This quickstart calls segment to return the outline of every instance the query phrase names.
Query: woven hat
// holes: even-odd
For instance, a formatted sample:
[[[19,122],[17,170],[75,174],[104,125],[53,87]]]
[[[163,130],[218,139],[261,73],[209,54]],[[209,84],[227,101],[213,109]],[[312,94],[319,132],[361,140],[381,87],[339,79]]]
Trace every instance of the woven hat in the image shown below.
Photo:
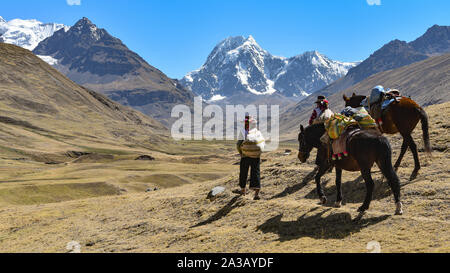
[[[322,96],[318,96],[317,101],[314,103],[319,103],[327,99],[325,98],[327,97],[320,95]]]

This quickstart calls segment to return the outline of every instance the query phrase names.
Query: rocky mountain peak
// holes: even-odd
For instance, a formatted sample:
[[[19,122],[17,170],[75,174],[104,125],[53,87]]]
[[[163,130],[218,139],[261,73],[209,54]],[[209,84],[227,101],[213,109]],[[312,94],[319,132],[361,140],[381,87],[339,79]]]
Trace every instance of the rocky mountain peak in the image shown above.
[[[32,53],[52,61],[52,65],[73,81],[95,91],[103,93],[112,99],[128,106],[136,107],[139,111],[157,118],[167,123],[170,118],[170,104],[190,104],[192,100],[191,93],[169,78],[163,73],[149,64],[137,54],[129,49],[121,40],[110,35],[105,29],[99,28],[85,16],[66,32],[61,30],[40,43]]]
[[[304,53],[293,57],[293,59],[306,61],[309,62],[314,65],[326,65],[330,60],[326,56],[321,54],[317,51],[308,51]]]
[[[257,44],[254,38],[250,35],[247,39],[243,36],[235,36],[229,37],[221,41],[213,50],[208,57],[206,63],[219,62],[228,61],[232,61],[236,59],[240,54],[245,53],[258,53],[265,54],[264,50]]]
[[[83,30],[87,30],[89,31],[97,29],[97,26],[91,22],[88,18],[84,17],[83,18],[76,22],[76,23],[73,27],[74,29]]]
[[[430,36],[442,33],[448,33],[450,30],[450,26],[442,26],[435,24],[427,30],[425,34],[422,36],[426,36],[430,35]]]
[[[88,35],[91,37],[91,40],[97,41],[104,37],[104,36],[108,35],[106,31],[104,29],[100,29],[87,18],[85,17],[84,17],[78,21],[69,31],[71,34],[79,36],[82,35]],[[86,39],[86,37],[84,37],[85,42],[90,40],[90,39]]]
[[[247,37],[241,36],[228,37],[217,44],[202,67],[198,70],[189,73],[180,81],[184,86],[207,99],[214,97],[228,98],[239,97],[243,94],[262,95],[270,95],[275,93],[292,98],[299,99],[345,75],[350,67],[356,64],[335,62],[316,51],[311,51],[288,59],[283,57],[273,56],[259,45],[251,35]]]
[[[416,50],[422,53],[429,55],[437,55],[446,53],[450,52],[450,26],[444,26],[434,25],[427,30],[426,33],[414,41],[409,44]]]

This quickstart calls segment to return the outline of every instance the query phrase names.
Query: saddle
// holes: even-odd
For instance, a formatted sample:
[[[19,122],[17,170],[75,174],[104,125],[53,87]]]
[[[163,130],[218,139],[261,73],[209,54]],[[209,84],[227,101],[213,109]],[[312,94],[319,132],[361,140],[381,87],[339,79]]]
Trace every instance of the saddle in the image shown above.
[[[386,92],[382,92],[375,94],[372,93],[368,101],[368,106],[370,114],[376,121],[380,128],[382,127],[383,123],[382,119],[385,110],[393,103],[399,103],[403,97],[398,89],[393,89]]]
[[[331,118],[329,119],[324,122],[325,129],[331,139],[335,139],[339,138],[342,134],[349,126],[354,125],[358,125],[358,122],[354,119],[343,114],[336,114]]]

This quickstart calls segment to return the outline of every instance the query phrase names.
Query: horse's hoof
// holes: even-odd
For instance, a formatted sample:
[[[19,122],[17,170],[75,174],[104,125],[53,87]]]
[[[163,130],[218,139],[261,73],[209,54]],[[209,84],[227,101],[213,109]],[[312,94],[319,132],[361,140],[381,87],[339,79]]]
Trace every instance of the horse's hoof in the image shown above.
[[[320,198],[320,204],[325,205],[327,202],[327,198],[324,196]]]
[[[409,181],[412,181],[416,179],[418,174],[418,171],[414,171],[411,175]]]
[[[395,215],[403,215],[403,206],[401,202],[397,202],[399,203],[396,203],[396,208]]]
[[[334,208],[341,208],[342,206],[342,201],[336,201],[334,206],[336,207]]]

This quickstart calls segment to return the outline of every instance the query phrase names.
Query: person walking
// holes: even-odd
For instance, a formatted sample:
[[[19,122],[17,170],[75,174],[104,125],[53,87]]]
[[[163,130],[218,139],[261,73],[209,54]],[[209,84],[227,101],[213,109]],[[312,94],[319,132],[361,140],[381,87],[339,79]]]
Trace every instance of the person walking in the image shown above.
[[[255,191],[254,200],[260,200],[260,189],[261,191],[260,172],[261,154],[264,149],[265,144],[265,140],[261,132],[257,128],[257,121],[253,117],[247,116],[245,118],[245,125],[242,139],[237,142],[237,149],[241,156],[239,182],[240,190],[240,194],[246,195],[246,187],[249,168],[250,170],[250,189]]]

